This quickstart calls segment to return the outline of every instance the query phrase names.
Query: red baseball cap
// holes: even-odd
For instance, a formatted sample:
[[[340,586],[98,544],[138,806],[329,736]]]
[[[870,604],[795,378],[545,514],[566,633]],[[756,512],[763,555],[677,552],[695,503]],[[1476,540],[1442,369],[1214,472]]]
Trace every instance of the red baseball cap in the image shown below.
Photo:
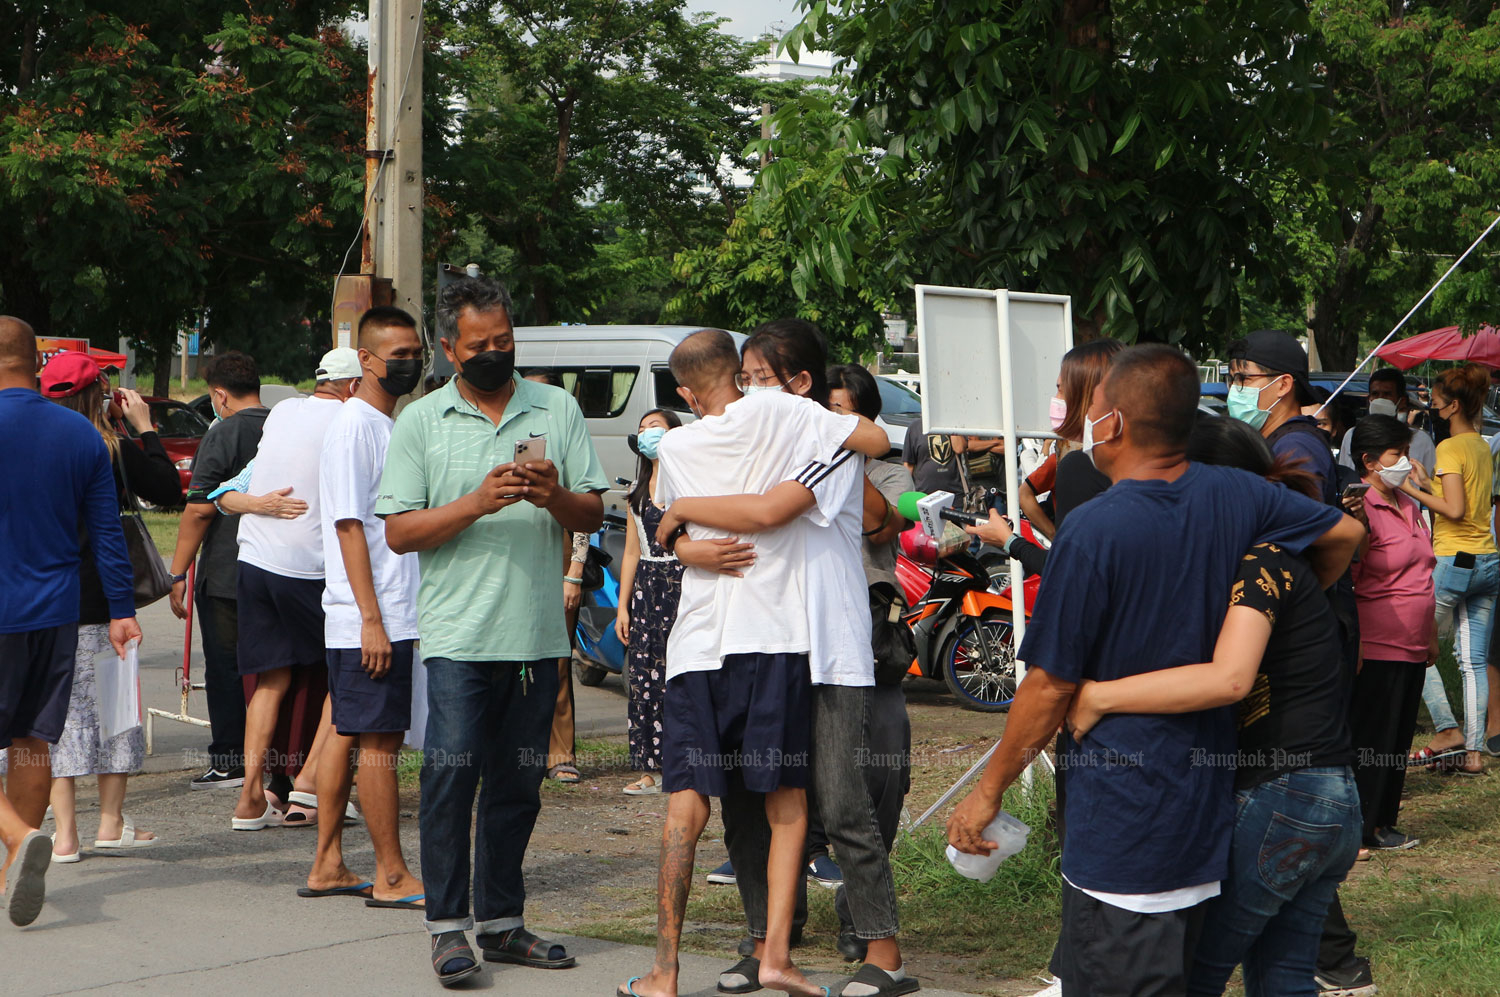
[[[76,351],[61,351],[53,356],[42,369],[39,376],[41,395],[52,398],[68,397],[81,392],[100,378],[102,370],[88,354]]]

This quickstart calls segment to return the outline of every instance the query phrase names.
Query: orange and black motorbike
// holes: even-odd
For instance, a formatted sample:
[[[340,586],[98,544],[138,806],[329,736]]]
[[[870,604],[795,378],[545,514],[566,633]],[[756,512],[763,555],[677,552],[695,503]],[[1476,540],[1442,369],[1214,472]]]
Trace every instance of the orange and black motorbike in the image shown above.
[[[942,679],[964,708],[995,713],[1007,709],[1014,696],[1016,684],[1013,607],[1008,581],[1009,559],[996,550],[975,556],[963,548],[944,552],[916,526],[902,535],[896,573],[910,609],[902,618],[914,634],[917,652],[908,674]],[[1027,606],[1033,602],[1040,579],[1035,577],[1026,580]]]

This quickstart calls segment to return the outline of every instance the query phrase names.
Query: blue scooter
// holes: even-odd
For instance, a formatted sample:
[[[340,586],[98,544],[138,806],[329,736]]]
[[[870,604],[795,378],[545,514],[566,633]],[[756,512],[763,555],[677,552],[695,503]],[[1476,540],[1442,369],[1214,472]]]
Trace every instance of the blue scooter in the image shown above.
[[[591,546],[607,555],[608,560],[603,570],[603,583],[600,588],[583,593],[575,633],[574,668],[579,682],[586,686],[599,686],[609,674],[622,674],[627,650],[619,639],[615,629],[619,596],[619,573],[625,550],[627,525],[624,518],[614,513],[608,513],[599,531],[592,537]]]

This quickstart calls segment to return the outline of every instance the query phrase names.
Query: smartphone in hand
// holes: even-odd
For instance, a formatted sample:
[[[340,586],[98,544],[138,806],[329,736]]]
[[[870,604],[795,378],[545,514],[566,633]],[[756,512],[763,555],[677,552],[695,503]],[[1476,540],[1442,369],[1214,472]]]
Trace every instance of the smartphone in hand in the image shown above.
[[[518,466],[533,462],[543,462],[546,458],[546,435],[517,440],[515,447],[513,461]]]

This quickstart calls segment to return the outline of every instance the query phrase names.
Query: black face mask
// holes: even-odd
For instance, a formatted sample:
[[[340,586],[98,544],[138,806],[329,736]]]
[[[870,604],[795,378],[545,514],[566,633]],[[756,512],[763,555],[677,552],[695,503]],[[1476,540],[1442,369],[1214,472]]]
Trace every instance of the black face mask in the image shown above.
[[[409,393],[416,388],[422,377],[422,357],[412,358],[382,358],[386,369],[386,375],[377,379],[382,389],[393,396],[399,397]]]
[[[498,390],[508,381],[512,379],[514,371],[515,350],[508,351],[492,350],[477,353],[462,363],[459,374],[478,391],[487,394]]]

